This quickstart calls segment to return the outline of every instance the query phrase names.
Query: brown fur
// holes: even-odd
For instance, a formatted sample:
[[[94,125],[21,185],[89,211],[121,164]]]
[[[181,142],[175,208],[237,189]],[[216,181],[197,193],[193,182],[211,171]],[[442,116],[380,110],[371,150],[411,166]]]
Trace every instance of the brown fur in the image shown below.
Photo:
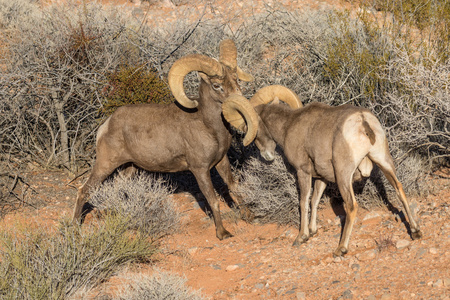
[[[79,190],[73,217],[74,222],[80,222],[83,206],[87,199],[89,190],[98,185],[117,168],[122,165],[131,163],[146,170],[156,172],[173,172],[189,170],[193,173],[203,194],[206,198],[212,210],[216,227],[216,235],[220,239],[232,236],[223,226],[220,214],[219,205],[210,177],[210,169],[215,167],[232,192],[235,187],[236,183],[232,176],[230,164],[226,155],[231,143],[231,135],[221,116],[221,104],[231,94],[242,94],[237,79],[237,74],[224,65],[224,73],[222,77],[211,77],[200,72],[201,80],[199,90],[198,108],[191,110],[184,109],[175,103],[166,105],[156,104],[144,104],[124,106],[118,109],[99,129],[97,139],[97,156],[95,165],[88,180]],[[235,201],[239,202],[239,198],[235,197]]]
[[[369,110],[349,105],[334,107],[321,103],[312,103],[294,111],[285,105],[275,104],[260,105],[255,108],[261,119],[258,134],[255,141],[264,158],[274,156],[275,146],[271,139],[281,146],[287,159],[297,171],[298,182],[300,189],[300,199],[301,221],[300,232],[294,243],[296,245],[305,242],[317,232],[316,218],[317,214],[317,206],[327,182],[336,182],[344,200],[344,207],[347,214],[344,228],[339,245],[334,254],[338,256],[345,254],[348,250],[348,245],[358,206],[354,194],[352,185],[353,181],[369,175],[373,162],[379,166],[395,189],[399,198],[402,202],[409,219],[413,239],[421,237],[421,233],[418,225],[411,214],[410,209],[401,184],[396,177],[394,163],[389,151],[385,134],[378,120]],[[311,221],[308,226],[309,197],[313,177],[317,178],[311,203]]]

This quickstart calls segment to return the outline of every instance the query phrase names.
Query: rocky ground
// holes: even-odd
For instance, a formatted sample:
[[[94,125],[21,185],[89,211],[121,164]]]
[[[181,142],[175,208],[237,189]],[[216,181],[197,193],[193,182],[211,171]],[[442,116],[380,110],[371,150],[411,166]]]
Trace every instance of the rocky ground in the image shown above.
[[[186,276],[188,285],[213,299],[450,299],[450,210],[448,200],[450,196],[450,179],[433,179],[437,192],[426,197],[410,199],[418,203],[416,209],[424,235],[421,240],[412,241],[407,231],[407,224],[401,221],[402,214],[397,215],[385,208],[368,211],[360,209],[351,239],[349,252],[344,258],[334,258],[331,253],[338,244],[343,216],[327,205],[319,211],[319,233],[306,243],[297,248],[291,245],[297,233],[297,228],[287,226],[248,224],[235,218],[229,208],[223,202],[221,207],[227,229],[233,233],[234,237],[220,242],[215,236],[214,224],[202,208],[203,204],[187,193],[179,194],[174,197],[183,213],[182,231],[163,240],[161,251],[152,265],[143,265],[123,272],[151,272],[155,268]],[[63,173],[34,171],[23,176],[26,182],[32,182],[33,196],[40,204],[39,208],[24,207],[19,211],[7,215],[1,222],[2,228],[30,225],[35,228],[55,225],[62,216],[71,214],[76,189],[67,185],[71,179]],[[114,278],[98,289],[93,299],[109,293],[118,283]]]

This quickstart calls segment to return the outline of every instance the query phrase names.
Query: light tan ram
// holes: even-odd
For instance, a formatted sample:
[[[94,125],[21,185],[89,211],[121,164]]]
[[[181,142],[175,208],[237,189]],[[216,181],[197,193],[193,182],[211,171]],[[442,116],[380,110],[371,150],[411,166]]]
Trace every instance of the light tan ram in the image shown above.
[[[401,201],[410,223],[411,237],[416,240],[422,236],[419,226],[412,214],[401,183],[397,179],[394,163],[389,151],[387,140],[383,129],[377,118],[368,110],[363,108],[347,105],[332,107],[322,103],[312,103],[303,107],[297,95],[288,89],[281,86],[269,86],[258,91],[250,100],[259,116],[259,125],[255,142],[260,151],[263,158],[270,161],[274,159],[276,143],[281,146],[287,159],[296,170],[300,192],[300,200],[301,222],[299,234],[294,242],[294,246],[305,242],[317,232],[316,220],[318,204],[327,182],[336,182],[343,198],[346,215],[345,223],[340,242],[334,253],[335,257],[343,255],[348,251],[349,241],[356,215],[358,205],[356,201],[353,189],[353,182],[370,175],[373,166],[372,162],[378,165],[396,191],[398,197]],[[224,116],[234,127],[242,129],[246,126],[242,117],[234,111],[228,110],[224,103]],[[311,219],[308,226],[309,200],[312,182],[312,178],[316,178],[311,204]],[[277,94],[279,99],[286,102],[289,106],[278,103]]]

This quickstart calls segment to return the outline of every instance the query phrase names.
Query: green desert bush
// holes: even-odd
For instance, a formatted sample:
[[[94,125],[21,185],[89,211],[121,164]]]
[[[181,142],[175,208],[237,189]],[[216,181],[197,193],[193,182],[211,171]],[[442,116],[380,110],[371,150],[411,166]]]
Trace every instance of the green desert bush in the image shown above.
[[[163,177],[142,172],[132,177],[118,176],[104,183],[91,193],[90,203],[99,209],[100,212],[105,211],[109,214],[112,213],[124,216],[128,221],[128,227],[131,229],[137,229],[156,239],[175,232],[179,227],[180,215],[171,197],[173,193],[174,189],[170,183],[166,181]]]
[[[103,112],[107,116],[113,113],[118,107],[129,104],[148,103],[156,103],[162,104],[174,102],[174,100],[167,83],[160,79],[157,73],[153,71],[146,70],[145,66],[136,66],[124,65],[107,75],[107,85],[103,88],[104,94]]]
[[[129,217],[116,214],[108,214],[102,221],[92,225],[80,227],[74,226],[67,220],[62,221],[57,232],[52,234],[47,231],[17,232],[3,232],[1,236],[0,269],[0,299],[68,299],[78,291],[91,288],[106,280],[117,272],[124,266],[133,262],[148,261],[157,249],[156,242],[149,239],[147,235],[138,230],[129,231]]]
[[[118,300],[141,300],[139,299],[147,300],[176,300],[180,299],[187,300],[195,300],[208,299],[202,296],[201,293],[190,288],[186,284],[186,278],[176,275],[161,271],[155,270],[152,275],[142,275],[144,274],[122,276],[123,280],[125,283],[118,293],[119,295],[113,299]]]
[[[388,13],[392,20],[390,26],[398,32],[404,31],[408,34],[402,37],[411,44],[411,52],[420,44],[425,51],[435,59],[442,62],[447,62],[449,58],[450,38],[448,33],[450,28],[450,1],[446,0],[431,0],[427,1],[417,0],[403,0],[397,1],[377,0],[370,3],[365,3],[368,7],[373,6],[376,10]]]

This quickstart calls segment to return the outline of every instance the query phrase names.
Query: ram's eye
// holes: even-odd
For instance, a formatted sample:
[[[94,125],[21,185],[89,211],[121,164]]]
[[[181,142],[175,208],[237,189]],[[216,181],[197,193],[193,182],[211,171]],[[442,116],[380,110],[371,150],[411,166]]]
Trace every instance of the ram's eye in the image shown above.
[[[221,89],[221,85],[217,83],[213,83],[212,86],[215,90],[220,90]]]

